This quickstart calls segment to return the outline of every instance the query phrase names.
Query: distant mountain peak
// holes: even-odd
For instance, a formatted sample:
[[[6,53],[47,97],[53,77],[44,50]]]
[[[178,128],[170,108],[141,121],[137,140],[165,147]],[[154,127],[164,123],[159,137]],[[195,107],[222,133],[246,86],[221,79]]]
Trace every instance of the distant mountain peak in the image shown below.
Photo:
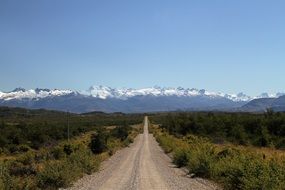
[[[237,97],[241,97],[248,96],[242,92],[239,92],[237,95]]]
[[[40,93],[41,91],[50,92],[52,90],[48,89],[44,88],[46,89],[38,88],[36,88],[35,91],[36,93]]]
[[[25,92],[26,90],[27,89],[20,87],[18,87],[13,90],[10,92]]]
[[[200,91],[199,89],[199,93],[203,95],[205,94],[206,90],[205,89],[201,89]]]

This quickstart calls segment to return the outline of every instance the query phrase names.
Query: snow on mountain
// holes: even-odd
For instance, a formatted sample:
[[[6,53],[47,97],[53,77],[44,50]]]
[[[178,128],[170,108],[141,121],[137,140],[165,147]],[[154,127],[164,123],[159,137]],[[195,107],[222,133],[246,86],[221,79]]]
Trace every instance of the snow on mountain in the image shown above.
[[[109,98],[114,98],[125,99],[136,96],[144,96],[148,95],[155,96],[207,96],[211,98],[227,98],[234,101],[248,101],[252,99],[252,98],[242,93],[236,94],[238,95],[232,94],[228,94],[212,92],[207,91],[203,89],[199,90],[199,89],[192,88],[192,89],[188,88],[184,88],[180,87],[176,88],[166,87],[164,88],[156,86],[155,87],[136,89],[128,88],[124,88],[118,89],[102,86],[93,86],[83,93],[83,94],[92,96],[93,97],[104,99]]]
[[[97,98],[106,99],[108,97],[114,97],[113,92],[115,90],[109,87],[101,86],[93,86],[91,87],[90,87],[86,93],[82,92],[85,93],[83,94],[90,95]]]
[[[129,88],[119,88],[119,89],[102,86],[92,86],[88,91],[83,94],[86,94],[95,97],[103,99],[110,98],[114,98],[125,99],[136,96],[144,96],[148,95],[157,96],[207,96],[211,98],[226,98],[236,102],[241,102],[239,101],[247,102],[253,99],[269,97],[273,98],[274,97],[279,97],[283,95],[285,95],[285,93],[278,93],[274,94],[262,93],[261,95],[253,97],[247,95],[241,92],[242,93],[234,94],[227,94],[219,92],[212,92],[202,89],[201,90],[194,88],[184,88],[180,87],[176,88],[168,87],[164,87],[164,88],[156,86],[154,87],[137,89]]]
[[[252,100],[252,97],[249,96],[241,92],[237,94],[225,94],[224,97],[236,102],[240,101],[244,101],[246,102]]]
[[[235,102],[247,102],[253,99],[262,98],[274,97],[278,97],[284,95],[284,93],[271,94],[265,93],[255,97],[251,97],[243,93],[233,94],[227,94],[219,92],[212,92],[202,89],[176,87],[178,88],[168,87],[161,87],[157,86],[146,88],[135,89],[131,88],[113,88],[100,85],[101,86],[97,86],[93,85],[87,90],[78,92],[70,90],[65,90],[53,89],[54,90],[47,89],[36,89],[26,90],[22,88],[17,88],[10,92],[0,92],[0,100],[4,100],[7,101],[15,99],[33,99],[37,100],[41,98],[51,97],[56,96],[63,96],[68,95],[73,93],[103,99],[111,98],[115,98],[125,100],[132,97],[137,96],[172,96],[185,97],[206,96],[209,98],[226,98]]]
[[[266,98],[277,98],[281,96],[285,95],[285,93],[279,93],[281,92],[274,94],[264,93],[260,94],[260,95],[253,98],[253,99]]]
[[[84,94],[103,99],[110,98],[114,98],[125,99],[136,96],[145,96],[149,95],[156,96],[194,96],[199,95],[199,90],[195,89],[185,89],[180,87],[178,88],[162,88],[157,86],[148,88],[135,89],[131,88],[122,88],[118,89],[102,86],[92,86],[86,91],[82,93]]]
[[[73,91],[69,90],[61,90],[55,89],[51,90],[47,89],[36,89],[26,90],[22,88],[16,88],[16,89],[10,92],[4,93],[6,92],[0,92],[0,99],[2,99],[6,101],[14,99],[38,99],[47,97],[52,96],[60,96],[67,95],[73,93]]]

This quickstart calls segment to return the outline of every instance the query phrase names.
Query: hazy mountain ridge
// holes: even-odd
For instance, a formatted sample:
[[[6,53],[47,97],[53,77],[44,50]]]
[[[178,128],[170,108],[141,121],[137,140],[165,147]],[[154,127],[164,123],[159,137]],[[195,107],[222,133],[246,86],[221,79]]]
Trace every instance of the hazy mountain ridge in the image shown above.
[[[38,88],[34,89],[26,90],[23,88],[17,88],[10,92],[0,92],[0,99],[4,100],[19,99],[27,98],[30,99],[37,99],[49,97],[54,96],[63,96],[71,94],[90,96],[102,99],[112,98],[123,99],[127,99],[131,97],[138,96],[152,95],[153,96],[207,96],[215,98],[218,97],[223,97],[229,99],[233,101],[244,101],[244,102],[259,98],[275,98],[280,96],[285,95],[284,93],[278,93],[274,94],[262,93],[261,95],[254,97],[249,96],[243,93],[233,94],[229,94],[218,92],[210,92],[206,90],[202,89],[191,88],[184,88],[180,87],[176,88],[170,87],[165,87],[163,88],[158,86],[147,88],[136,89],[132,88],[113,88],[99,85],[101,86],[91,86],[88,90],[82,91],[63,90],[57,89],[42,89]]]
[[[174,88],[168,87],[164,88],[156,86],[155,87],[138,89],[128,88],[112,88],[104,86],[91,86],[88,90],[82,91],[51,89],[40,89],[40,88],[28,90],[21,88],[17,88],[10,92],[0,92],[0,105],[5,106],[9,106],[31,108],[39,108],[52,109],[64,111],[68,110],[74,112],[80,113],[93,111],[114,112],[145,112],[162,111],[185,110],[199,111],[214,110],[234,110],[240,108],[254,111],[259,109],[253,108],[257,105],[245,106],[260,97],[278,97],[282,95],[281,93],[271,95],[264,93],[256,97],[251,97],[243,93],[235,94],[228,94],[217,92],[210,92],[203,89],[201,90],[193,88],[181,88],[183,87]]]
[[[275,111],[285,111],[285,95],[274,98],[265,98],[255,99],[242,106],[241,110],[243,110],[253,112],[260,112],[265,111],[269,108],[274,110]]]

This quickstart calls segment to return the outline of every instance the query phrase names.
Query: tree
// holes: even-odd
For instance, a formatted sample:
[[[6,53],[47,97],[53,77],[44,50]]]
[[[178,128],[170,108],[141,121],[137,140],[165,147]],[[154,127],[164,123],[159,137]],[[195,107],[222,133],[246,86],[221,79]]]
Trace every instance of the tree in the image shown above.
[[[98,154],[103,152],[107,150],[107,135],[100,131],[97,133],[92,135],[91,137],[91,141],[89,145],[89,146],[91,150],[94,154]]]
[[[115,128],[114,128],[111,133],[112,133],[112,137],[113,136],[120,139],[121,141],[125,140],[128,136],[129,126],[120,126]]]

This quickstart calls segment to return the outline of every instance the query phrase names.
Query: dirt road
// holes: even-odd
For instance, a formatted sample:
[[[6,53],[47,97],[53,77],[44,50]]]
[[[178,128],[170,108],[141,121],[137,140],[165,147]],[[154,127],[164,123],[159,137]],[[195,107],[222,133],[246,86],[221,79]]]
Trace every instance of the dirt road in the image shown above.
[[[180,169],[176,168],[171,162],[170,158],[166,155],[165,155],[152,135],[148,131],[148,120],[145,116],[144,125],[144,132],[138,136],[133,144],[129,147],[119,151],[108,160],[104,162],[100,171],[92,175],[86,176],[80,180],[70,189],[83,190],[134,190],[174,190],[189,189],[202,190],[215,189],[214,185],[207,181],[202,179],[195,179],[187,177],[186,173]]]

